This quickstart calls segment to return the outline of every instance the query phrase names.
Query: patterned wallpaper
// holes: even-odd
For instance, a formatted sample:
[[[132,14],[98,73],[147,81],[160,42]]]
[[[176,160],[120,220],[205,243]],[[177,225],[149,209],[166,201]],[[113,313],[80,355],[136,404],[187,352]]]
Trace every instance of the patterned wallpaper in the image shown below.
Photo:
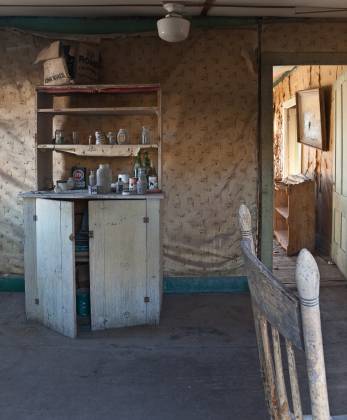
[[[164,171],[163,188],[166,193],[163,216],[164,271],[168,275],[230,275],[242,272],[237,221],[237,208],[242,201],[248,204],[256,217],[257,189],[257,82],[254,51],[257,45],[257,27],[231,29],[193,30],[190,39],[182,44],[168,45],[155,36],[125,37],[114,40],[103,40],[100,47],[103,59],[102,81],[106,83],[144,82],[161,82],[163,90]],[[0,272],[22,273],[23,269],[23,234],[21,200],[17,196],[18,192],[34,188],[35,85],[42,82],[41,68],[32,65],[37,53],[49,41],[28,34],[1,31],[0,36],[0,87],[0,137],[1,141],[0,202]],[[347,26],[345,22],[293,23],[266,23],[263,28],[263,51],[347,51]]]
[[[162,87],[163,129],[163,187],[166,197],[163,203],[163,235],[164,273],[168,275],[221,275],[238,273],[241,265],[237,214],[239,203],[246,202],[255,213],[257,168],[256,158],[257,90],[257,81],[248,62],[254,58],[254,49],[256,45],[256,30],[240,30],[194,32],[186,43],[171,45],[163,42],[156,37],[140,38],[125,38],[118,40],[103,41],[101,48],[103,66],[101,79],[103,83],[143,83],[160,82]],[[127,122],[127,128],[133,125],[132,120]],[[248,60],[243,58],[252,52]]]

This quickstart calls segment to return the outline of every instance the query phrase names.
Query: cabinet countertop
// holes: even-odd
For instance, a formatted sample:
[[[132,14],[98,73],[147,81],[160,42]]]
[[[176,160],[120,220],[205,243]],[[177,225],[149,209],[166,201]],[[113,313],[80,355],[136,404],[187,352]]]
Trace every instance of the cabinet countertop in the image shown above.
[[[104,194],[89,194],[88,192],[77,190],[73,190],[60,193],[56,193],[52,191],[32,191],[18,194],[24,198],[38,198],[63,199],[80,199],[99,200],[97,199],[106,200],[143,200],[164,199],[164,193],[157,193],[141,195],[137,195],[133,194],[129,195],[122,195],[114,193]]]

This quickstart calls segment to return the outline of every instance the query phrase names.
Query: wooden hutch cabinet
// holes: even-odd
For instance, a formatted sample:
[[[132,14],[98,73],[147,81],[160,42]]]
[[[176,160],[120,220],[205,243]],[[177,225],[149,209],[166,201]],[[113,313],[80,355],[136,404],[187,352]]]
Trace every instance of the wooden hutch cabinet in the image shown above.
[[[23,193],[25,237],[25,285],[27,318],[38,321],[66,336],[75,337],[78,331],[78,319],[76,309],[76,269],[79,264],[88,264],[90,288],[90,328],[94,330],[127,326],[159,323],[162,294],[161,242],[160,218],[162,194],[129,195],[123,196],[115,193],[91,195],[86,191],[74,190],[56,193],[51,189],[54,182],[53,153],[65,153],[73,156],[81,162],[86,157],[118,158],[134,156],[141,148],[153,149],[157,155],[158,182],[161,183],[161,120],[160,85],[117,86],[113,85],[97,86],[59,86],[38,88],[37,145],[37,191]],[[53,143],[53,119],[55,115],[73,115],[89,117],[93,115],[122,116],[127,115],[132,116],[151,115],[157,119],[157,134],[153,143],[149,144],[110,145],[68,144],[57,145]],[[153,106],[55,108],[54,96],[82,96],[129,94],[149,94],[154,94],[156,102]],[[87,215],[89,247],[88,252],[79,253],[75,245],[77,232],[76,216],[82,207]]]

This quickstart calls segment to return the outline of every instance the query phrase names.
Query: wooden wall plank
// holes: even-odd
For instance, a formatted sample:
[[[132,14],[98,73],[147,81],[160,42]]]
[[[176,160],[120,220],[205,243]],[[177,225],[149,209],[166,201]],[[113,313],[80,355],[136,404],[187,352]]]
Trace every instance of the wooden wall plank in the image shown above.
[[[105,307],[106,292],[105,285],[105,267],[104,263],[105,249],[105,229],[103,229],[104,221],[104,201],[88,201],[89,226],[89,230],[93,236],[89,239],[90,271],[90,291],[91,313],[91,326],[92,330],[102,329],[106,327],[104,323],[106,318]]]
[[[32,320],[40,320],[42,316],[41,311],[42,307],[39,303],[39,296],[37,280],[36,265],[36,223],[34,219],[36,216],[36,198],[27,198],[23,200],[24,222],[24,231],[25,235],[24,248],[25,272],[25,306],[27,319]]]
[[[146,200],[128,201],[101,201],[89,203],[94,207],[89,216],[90,220],[90,227],[94,232],[90,256],[92,266],[91,277],[91,306],[95,306],[92,310],[92,329],[101,329],[146,324],[146,304],[144,300],[146,293],[147,274],[146,267],[146,224],[143,219],[146,215]],[[101,283],[104,291],[104,298],[98,303],[94,292]],[[101,264],[96,262],[97,255],[103,261],[104,267],[103,277],[94,269]],[[102,258],[98,249],[100,239],[104,241]],[[96,232],[104,229],[104,233]]]
[[[36,203],[37,223],[37,278],[40,304],[42,307],[42,320],[43,324],[52,329],[70,337],[75,337],[77,333],[75,303],[76,297],[74,283],[74,257],[70,255],[74,253],[73,244],[69,237],[73,232],[73,202],[62,202],[54,200],[41,199],[37,199]]]
[[[161,241],[160,210],[161,200],[146,200],[147,204],[147,216],[149,220],[147,227],[147,295],[150,299],[147,305],[147,322],[158,324],[160,317],[160,312],[162,301],[162,291],[163,285],[162,274]]]

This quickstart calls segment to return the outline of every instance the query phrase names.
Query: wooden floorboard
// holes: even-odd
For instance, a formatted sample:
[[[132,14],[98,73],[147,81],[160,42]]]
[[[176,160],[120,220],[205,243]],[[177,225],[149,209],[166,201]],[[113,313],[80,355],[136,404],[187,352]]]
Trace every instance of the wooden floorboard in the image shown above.
[[[291,288],[296,288],[295,279],[295,271],[297,256],[288,257],[282,247],[274,239],[273,256],[273,271],[277,278],[281,280],[285,285]],[[347,281],[334,263],[327,258],[315,254],[316,261],[319,268],[321,279],[321,287],[334,287],[347,286]]]

